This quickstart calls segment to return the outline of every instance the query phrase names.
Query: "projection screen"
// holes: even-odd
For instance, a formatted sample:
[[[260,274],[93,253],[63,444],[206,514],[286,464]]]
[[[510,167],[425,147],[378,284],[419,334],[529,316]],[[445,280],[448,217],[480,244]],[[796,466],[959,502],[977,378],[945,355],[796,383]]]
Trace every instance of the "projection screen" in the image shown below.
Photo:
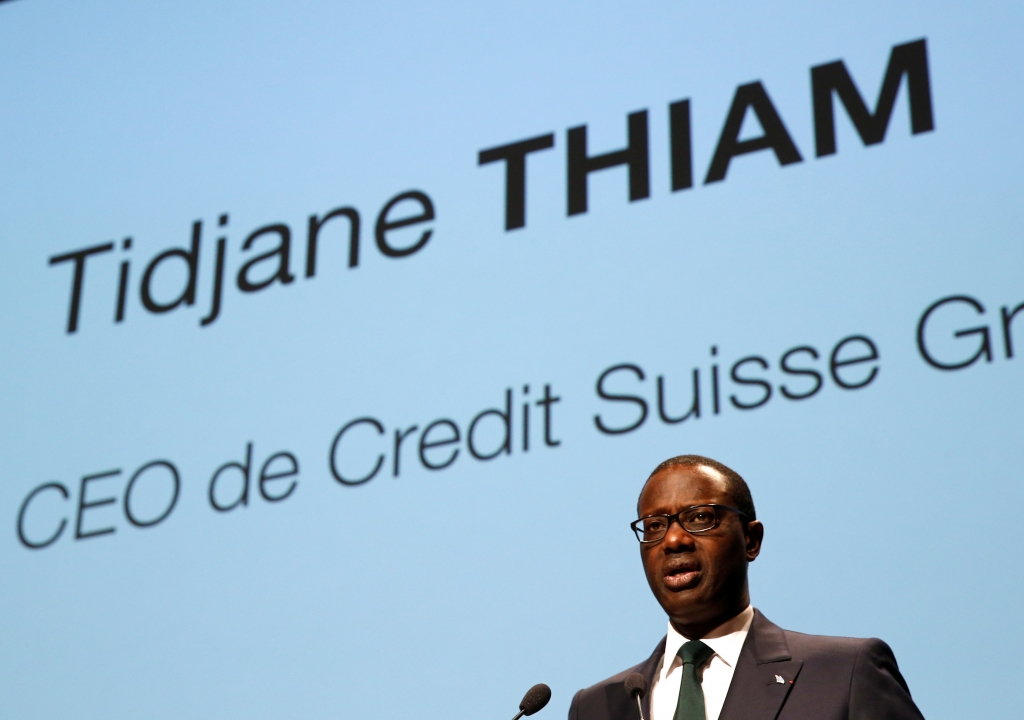
[[[752,603],[777,624],[803,632],[886,639],[926,718],[1014,717],[1020,705],[1022,571],[1014,519],[1022,498],[1024,363],[1023,9],[1018,3],[409,3],[18,1],[0,3],[0,333],[0,568],[0,715],[6,718],[401,718],[505,720],[536,681],[554,688],[542,719],[564,718],[574,692],[647,657],[665,631],[665,616],[648,590],[630,529],[641,484],[661,459],[687,452],[713,456],[745,476],[766,529],[764,551],[751,568]]]

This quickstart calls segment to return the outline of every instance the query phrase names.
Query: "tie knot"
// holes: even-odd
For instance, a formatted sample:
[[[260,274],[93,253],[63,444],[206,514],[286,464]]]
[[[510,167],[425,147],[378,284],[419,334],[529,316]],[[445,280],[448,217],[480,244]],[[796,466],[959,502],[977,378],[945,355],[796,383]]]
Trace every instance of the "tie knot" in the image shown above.
[[[698,640],[691,640],[682,645],[677,654],[681,658],[683,665],[692,664],[695,669],[700,667],[716,653],[711,647]]]

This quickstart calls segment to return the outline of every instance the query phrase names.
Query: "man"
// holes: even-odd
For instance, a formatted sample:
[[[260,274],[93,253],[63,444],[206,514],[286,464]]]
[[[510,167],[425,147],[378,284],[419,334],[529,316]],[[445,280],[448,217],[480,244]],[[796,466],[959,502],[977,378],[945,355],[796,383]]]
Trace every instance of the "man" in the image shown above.
[[[623,686],[628,674],[641,673],[650,688],[641,701],[644,720],[922,720],[889,647],[880,640],[807,635],[781,629],[750,606],[746,568],[760,553],[764,529],[757,517],[749,490],[741,476],[713,459],[687,454],[661,463],[649,477],[640,494],[634,531],[640,541],[641,558],[650,588],[669,617],[668,634],[646,661],[574,695],[568,720],[639,720],[637,701]]]

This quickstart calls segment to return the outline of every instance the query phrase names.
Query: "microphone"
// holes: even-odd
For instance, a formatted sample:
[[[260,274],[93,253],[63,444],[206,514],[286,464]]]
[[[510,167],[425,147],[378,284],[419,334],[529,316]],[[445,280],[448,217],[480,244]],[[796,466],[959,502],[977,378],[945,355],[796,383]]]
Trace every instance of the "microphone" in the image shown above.
[[[645,696],[648,689],[648,681],[642,674],[635,672],[627,676],[624,682],[624,687],[627,692],[636,698],[640,720],[645,720],[642,711],[641,699]]]
[[[520,711],[512,720],[518,720],[525,715],[529,716],[534,714],[546,706],[550,699],[551,695],[551,690],[549,686],[543,683],[539,683],[530,688],[523,697],[519,707]]]

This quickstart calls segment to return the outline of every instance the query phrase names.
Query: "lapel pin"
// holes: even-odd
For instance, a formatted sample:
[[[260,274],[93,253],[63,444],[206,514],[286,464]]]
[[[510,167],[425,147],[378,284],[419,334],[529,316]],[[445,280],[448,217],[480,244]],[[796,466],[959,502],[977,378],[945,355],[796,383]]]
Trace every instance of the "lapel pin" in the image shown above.
[[[775,675],[776,682],[780,684],[785,684],[785,681],[782,676],[778,675]]]

